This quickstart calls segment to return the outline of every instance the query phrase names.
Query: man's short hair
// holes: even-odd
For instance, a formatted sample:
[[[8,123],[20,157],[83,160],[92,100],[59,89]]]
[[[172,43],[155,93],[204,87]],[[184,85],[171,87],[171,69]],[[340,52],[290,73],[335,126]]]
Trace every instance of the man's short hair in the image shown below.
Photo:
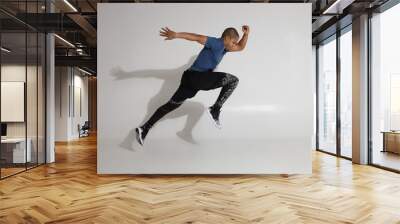
[[[239,35],[238,31],[234,28],[232,27],[228,27],[230,28],[226,28],[223,32],[221,37],[224,38],[228,36],[228,37],[233,38],[237,38],[238,40],[239,36]]]

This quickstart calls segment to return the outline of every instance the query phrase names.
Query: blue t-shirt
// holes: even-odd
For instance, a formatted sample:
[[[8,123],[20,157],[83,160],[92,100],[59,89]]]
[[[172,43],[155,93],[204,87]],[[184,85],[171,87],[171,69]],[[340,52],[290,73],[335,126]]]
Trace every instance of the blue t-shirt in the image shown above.
[[[222,38],[208,37],[207,38],[206,43],[194,62],[192,66],[191,65],[190,70],[201,71],[211,71],[215,69],[216,67],[220,62],[227,51],[225,50],[223,40]]]

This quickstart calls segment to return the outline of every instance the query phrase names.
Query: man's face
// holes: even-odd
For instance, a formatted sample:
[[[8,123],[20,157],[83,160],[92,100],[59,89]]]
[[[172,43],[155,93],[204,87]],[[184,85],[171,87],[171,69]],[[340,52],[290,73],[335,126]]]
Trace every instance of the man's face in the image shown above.
[[[228,51],[232,50],[235,45],[237,44],[238,40],[238,38],[234,37],[233,37],[228,36],[224,37],[224,45],[225,49],[229,50]]]

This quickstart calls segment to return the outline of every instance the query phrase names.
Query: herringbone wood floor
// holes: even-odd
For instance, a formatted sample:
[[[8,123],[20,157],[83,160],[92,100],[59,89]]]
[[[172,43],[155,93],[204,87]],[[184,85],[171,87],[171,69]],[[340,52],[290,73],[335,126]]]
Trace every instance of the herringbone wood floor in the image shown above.
[[[212,224],[239,223],[366,223],[377,224],[400,223],[400,175],[368,166],[353,165],[351,162],[318,152],[313,155],[313,175],[270,175],[256,176],[251,175],[217,176],[213,175],[199,176],[134,176],[130,175],[100,176],[96,175],[96,140],[94,136],[73,142],[57,144],[57,163],[40,167],[7,179],[0,181],[0,223],[170,223],[174,224],[185,223],[208,223]]]

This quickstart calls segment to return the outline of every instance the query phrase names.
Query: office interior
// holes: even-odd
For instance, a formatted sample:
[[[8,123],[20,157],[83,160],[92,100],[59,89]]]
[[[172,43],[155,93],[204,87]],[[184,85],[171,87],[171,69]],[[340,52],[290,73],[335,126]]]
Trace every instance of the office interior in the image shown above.
[[[7,187],[17,181],[26,183],[28,188],[32,177],[38,182],[51,180],[51,171],[56,175],[57,165],[61,163],[60,173],[76,172],[77,167],[92,174],[82,173],[65,183],[66,188],[78,179],[87,184],[85,178],[95,176],[96,161],[97,105],[97,54],[96,49],[97,5],[103,3],[146,3],[185,3],[190,1],[144,0],[128,0],[124,1],[102,0],[1,0],[0,5],[0,93],[1,142],[0,147],[0,198],[11,194]],[[322,188],[314,191],[331,189],[332,184],[336,187],[333,194],[343,191],[358,191],[362,184],[350,182],[366,178],[366,185],[371,184],[371,189],[358,195],[369,194],[364,198],[384,198],[383,187],[387,194],[397,195],[400,184],[396,179],[400,171],[400,65],[399,61],[400,43],[400,5],[398,0],[263,0],[239,1],[217,0],[206,2],[223,3],[252,3],[256,4],[305,3],[312,4],[312,45],[315,82],[314,94],[315,126],[313,153],[313,172],[317,173],[316,179]],[[342,214],[337,210],[332,214],[324,213],[327,222],[367,223],[368,219],[362,216],[380,213],[383,223],[396,223],[400,218],[394,211],[399,208],[395,197],[389,198],[384,197],[385,203],[394,205],[366,213]],[[134,180],[135,176],[112,177],[100,176],[92,185],[112,180],[140,186],[143,182]],[[13,217],[5,217],[12,212],[8,207],[0,204],[0,220],[18,220],[18,214],[23,217],[24,213],[15,213]],[[26,212],[24,216],[35,217],[38,223],[60,219],[54,217],[46,219],[37,214]],[[116,212],[126,221],[146,223],[150,221]],[[230,223],[221,216],[228,216],[229,210],[210,217],[214,222]],[[163,178],[168,178],[170,182],[182,177],[163,177],[155,176],[145,180],[155,184]],[[295,214],[316,222],[317,210],[307,213]],[[291,176],[283,174],[269,178],[290,180]],[[379,174],[379,185],[367,177]],[[232,223],[247,223],[233,215]],[[293,177],[301,183],[308,181],[307,177]],[[224,200],[222,195],[213,200],[217,204]],[[206,182],[215,178],[205,176],[200,182]],[[159,221],[168,214],[151,217]],[[255,177],[237,177],[243,182]],[[284,217],[274,213],[275,221]],[[112,219],[100,219],[99,223],[106,223]],[[338,185],[344,178],[348,182],[342,186]],[[82,187],[82,193],[86,187],[76,184],[76,189]],[[234,183],[235,177],[229,177],[230,184]],[[322,179],[322,172],[331,178]],[[340,167],[346,167],[347,171],[343,174]],[[145,189],[157,192],[157,187]],[[62,201],[63,195],[54,196]],[[79,167],[76,160],[85,164]],[[195,219],[192,213],[187,220]],[[326,157],[325,163],[317,162]],[[91,200],[82,196],[81,200]],[[306,203],[299,198],[298,203]],[[380,207],[375,203],[374,208]]]

